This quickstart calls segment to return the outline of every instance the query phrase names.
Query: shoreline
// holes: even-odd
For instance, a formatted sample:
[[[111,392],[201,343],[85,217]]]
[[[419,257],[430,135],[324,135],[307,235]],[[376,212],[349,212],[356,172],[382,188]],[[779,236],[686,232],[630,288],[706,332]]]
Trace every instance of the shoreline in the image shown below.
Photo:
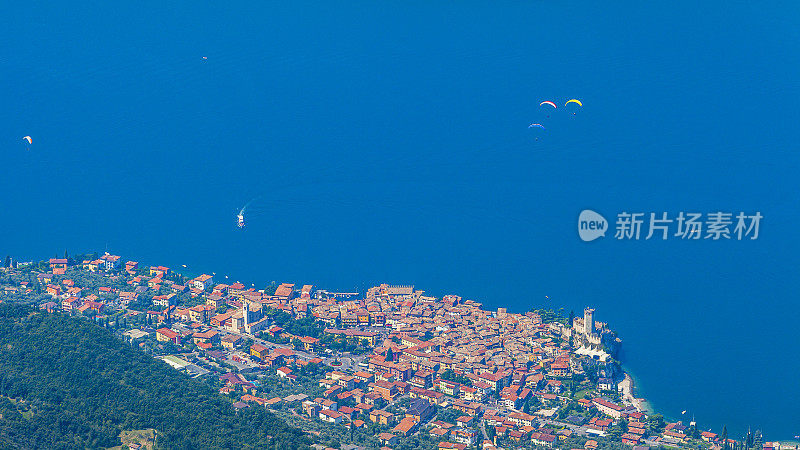
[[[623,404],[631,406],[638,412],[649,415],[656,413],[653,405],[644,398],[636,398],[636,380],[634,376],[619,363],[619,367],[624,376],[622,380],[616,383],[617,391],[620,395]],[[471,305],[470,307],[478,310],[482,313],[481,316],[494,317],[496,314],[499,318],[501,314],[513,314],[523,316],[527,314],[525,312],[517,313],[508,313],[507,308],[498,307],[496,312],[487,308],[485,304],[468,300],[461,302],[461,297],[458,297],[458,302],[463,305]],[[551,332],[557,332],[562,331],[565,326],[561,326],[561,321],[555,320],[557,321],[545,322],[540,322],[543,324],[548,322],[551,326],[549,327]],[[442,296],[441,299],[430,297],[423,298],[428,302],[432,299],[437,302],[443,301],[448,296]],[[188,271],[179,272],[175,271],[174,273],[179,275],[183,278],[186,278],[186,273],[192,273]],[[357,299],[351,301],[358,302],[364,301],[369,298],[365,293],[365,299]],[[604,324],[602,329],[613,332],[610,327]],[[665,420],[675,420],[664,414],[661,413]],[[775,442],[788,443],[795,442],[790,439],[783,441],[777,441]],[[99,276],[108,276],[108,274],[103,272],[96,274]],[[557,330],[553,329],[552,325],[558,325]],[[36,268],[30,268],[29,271],[34,272]],[[548,309],[552,312],[556,309],[552,307]],[[128,272],[128,275],[134,276],[135,274]],[[200,275],[205,277],[212,278],[208,275]],[[677,420],[685,420],[682,416]],[[152,273],[152,269],[156,266],[151,266],[151,275]],[[86,270],[86,268],[76,269],[79,270]],[[264,294],[263,290],[257,292]],[[573,327],[576,327],[575,322],[573,322]],[[392,330],[394,325],[389,325]],[[188,281],[184,281],[184,284],[188,284]],[[417,291],[421,293],[425,291]],[[388,325],[382,325],[385,327]],[[598,396],[602,396],[600,393]]]
[[[650,412],[647,403],[646,399],[640,398],[636,398],[634,394],[634,381],[631,375],[626,372],[623,381],[618,383],[618,388],[622,393],[623,401],[628,404],[632,405],[637,411],[645,413]]]

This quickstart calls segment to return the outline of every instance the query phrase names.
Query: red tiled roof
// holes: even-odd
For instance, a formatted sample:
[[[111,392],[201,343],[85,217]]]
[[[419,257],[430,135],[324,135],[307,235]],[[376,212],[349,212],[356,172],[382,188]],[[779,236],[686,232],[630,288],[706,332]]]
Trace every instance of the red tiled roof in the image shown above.
[[[166,328],[162,328],[157,330],[157,332],[170,339],[174,339],[179,335],[170,329]]]

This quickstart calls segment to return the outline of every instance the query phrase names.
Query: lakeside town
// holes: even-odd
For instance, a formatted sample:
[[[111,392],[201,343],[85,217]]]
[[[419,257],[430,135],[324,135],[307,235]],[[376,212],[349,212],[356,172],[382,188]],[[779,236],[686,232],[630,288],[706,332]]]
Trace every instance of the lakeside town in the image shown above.
[[[679,448],[796,448],[764,441],[758,430],[741,440],[732,439],[724,429],[718,433],[699,427],[694,420],[670,422],[649,410],[645,401],[635,397],[632,379],[621,369],[617,356],[622,342],[608,325],[595,319],[595,309],[587,307],[577,316],[547,309],[513,314],[502,308],[489,312],[478,302],[455,295],[431,296],[413,286],[381,284],[362,292],[331,292],[310,284],[276,283],[261,289],[207,274],[188,277],[169,267],[149,266],[106,253],[20,264],[7,257],[0,274],[0,302],[27,302],[46,312],[72,315],[95,321],[129,343],[191,377],[205,379],[231,400],[231,408],[267,408],[290,424],[317,437],[319,448],[399,448],[486,449],[539,447],[573,449],[674,447]]]

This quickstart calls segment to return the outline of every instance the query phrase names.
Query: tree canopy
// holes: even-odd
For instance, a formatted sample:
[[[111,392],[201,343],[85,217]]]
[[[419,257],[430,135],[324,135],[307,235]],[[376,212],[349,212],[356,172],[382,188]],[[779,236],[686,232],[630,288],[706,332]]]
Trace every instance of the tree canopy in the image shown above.
[[[25,306],[0,304],[0,448],[44,448],[53,449],[109,447],[121,444],[119,437],[121,430],[157,429],[156,446],[160,448],[257,448],[287,449],[306,448],[312,441],[309,436],[289,426],[263,408],[251,407],[236,411],[230,400],[222,396],[209,383],[191,378],[170,368],[167,364],[129,346],[95,323],[59,314],[37,313]]]

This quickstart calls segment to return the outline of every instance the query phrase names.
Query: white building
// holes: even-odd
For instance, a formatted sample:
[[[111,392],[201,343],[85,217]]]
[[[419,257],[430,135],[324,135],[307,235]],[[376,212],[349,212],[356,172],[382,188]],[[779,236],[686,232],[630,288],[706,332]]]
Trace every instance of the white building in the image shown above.
[[[338,424],[342,422],[344,415],[336,411],[324,409],[319,412],[319,418],[324,421],[331,423]]]
[[[205,290],[213,285],[213,278],[211,275],[203,274],[193,279],[190,283],[191,283],[192,287],[202,290]]]
[[[121,258],[119,257],[121,256],[106,254],[100,258],[103,262],[104,270],[109,271],[113,270],[119,266]]]

